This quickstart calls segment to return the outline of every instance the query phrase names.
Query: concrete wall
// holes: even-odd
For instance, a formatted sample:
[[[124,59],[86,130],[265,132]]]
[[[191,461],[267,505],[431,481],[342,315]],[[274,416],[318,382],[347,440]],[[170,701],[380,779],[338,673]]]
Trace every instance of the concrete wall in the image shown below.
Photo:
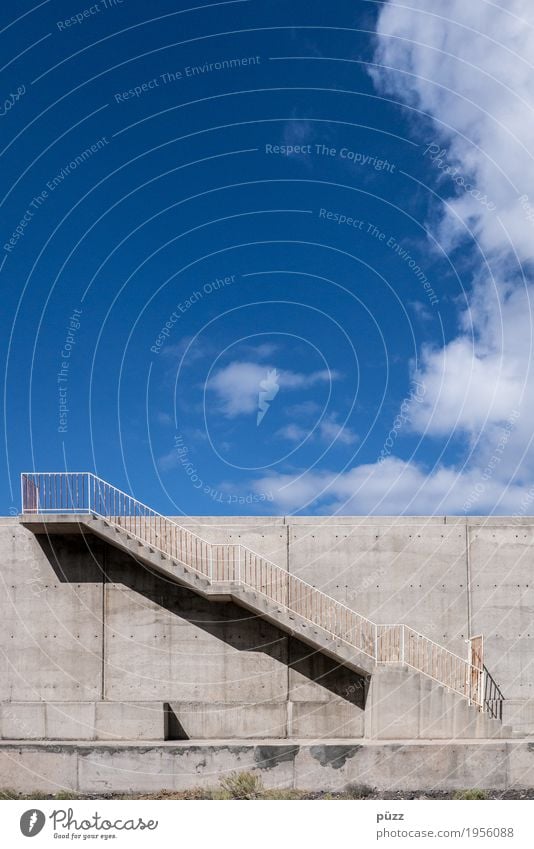
[[[179,739],[319,737],[360,737],[363,733],[363,686],[355,674],[232,603],[213,603],[155,574],[122,552],[93,537],[71,534],[36,537],[16,521],[4,520],[0,528],[0,573],[4,584],[0,604],[0,639],[3,673],[0,679],[0,701],[5,709],[0,715],[0,736],[6,739],[36,739],[52,735],[52,717],[64,715],[67,738],[83,738],[104,739],[110,736],[103,719],[93,734],[84,718],[92,701],[100,717],[107,705],[114,706],[113,717],[123,704],[155,703],[162,714],[164,702],[170,705],[169,735]],[[287,529],[280,523],[273,523],[270,534],[249,528],[245,542],[287,565]],[[133,732],[133,738],[154,738],[151,721],[143,733]],[[45,703],[58,703],[50,717]],[[78,701],[81,707],[80,719],[71,705]]]
[[[89,794],[156,792],[162,790],[182,791],[194,787],[217,787],[220,778],[233,771],[251,771],[259,775],[266,787],[341,791],[352,785],[370,787],[385,791],[457,790],[476,787],[495,790],[530,788],[534,785],[534,752],[528,740],[503,741],[395,743],[364,741],[353,744],[341,741],[299,743],[243,742],[196,745],[176,743],[164,745],[96,744],[79,745],[66,743],[53,745],[29,743],[0,743],[0,787],[23,793],[54,793],[72,791]]]
[[[96,559],[101,556],[97,550],[90,552],[79,536],[71,539],[55,538],[53,551],[48,545],[46,552],[35,536],[20,526],[17,520],[1,519],[0,524],[0,578],[1,584],[0,605],[0,701],[30,701],[42,699],[53,701],[95,700],[101,698],[101,681],[103,642],[102,611],[102,578],[95,566]],[[57,563],[69,561],[68,583],[58,572]]]
[[[0,702],[0,738],[11,740],[143,740],[162,741],[169,737],[169,706],[160,702],[113,702],[109,701],[73,702],[33,701],[29,702]]]
[[[496,520],[487,527],[469,527],[471,623],[473,633],[484,633],[486,664],[505,693],[505,721],[513,725],[516,730],[526,733],[534,733],[534,526],[525,524],[509,526]]]
[[[295,574],[333,596],[372,620],[382,623],[405,622],[415,629],[464,656],[466,651],[464,640],[467,636],[467,606],[465,550],[466,530],[461,524],[411,519],[369,520],[355,524],[351,522],[315,524],[309,520],[289,525],[290,568]]]
[[[14,519],[0,519],[0,702],[169,702],[173,713],[174,736],[196,738],[233,737],[359,737],[363,732],[363,683],[346,670],[233,604],[215,604],[156,576],[128,556],[92,538],[77,535],[37,538]],[[534,582],[530,576],[534,550],[534,520],[421,518],[232,518],[209,517],[183,522],[209,541],[242,542],[377,622],[404,622],[464,656],[468,634],[485,633],[487,664],[506,695],[506,720],[525,733],[534,733]]]

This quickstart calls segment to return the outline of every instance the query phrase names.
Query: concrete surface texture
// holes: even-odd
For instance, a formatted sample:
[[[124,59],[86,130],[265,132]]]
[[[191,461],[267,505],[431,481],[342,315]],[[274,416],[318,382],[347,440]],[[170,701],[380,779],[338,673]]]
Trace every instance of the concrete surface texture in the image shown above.
[[[428,791],[476,788],[499,790],[531,788],[534,784],[534,750],[527,740],[497,741],[418,741],[388,742],[332,740],[326,741],[256,741],[212,741],[203,745],[175,742],[163,744],[101,743],[0,743],[0,786],[16,792],[55,793],[67,790],[90,794],[157,792],[161,790],[184,790],[194,787],[216,787],[220,778],[234,771],[249,771],[258,774],[267,788],[294,788],[302,790],[343,791],[351,785],[364,786],[386,791]]]
[[[1,736],[12,740],[51,739],[232,739],[285,738],[377,739],[493,737],[495,723],[477,717],[451,694],[402,668],[369,679],[238,605],[214,601],[176,583],[96,536],[71,533],[36,535],[14,518],[0,520],[1,573],[3,585],[0,631],[2,673],[0,678]],[[529,569],[534,527],[533,519],[366,518],[208,518],[181,523],[212,542],[241,542],[377,622],[404,622],[465,657],[468,634],[484,633],[486,663],[505,694],[505,720],[517,735],[534,732],[533,708],[534,648],[531,633],[533,599]]]

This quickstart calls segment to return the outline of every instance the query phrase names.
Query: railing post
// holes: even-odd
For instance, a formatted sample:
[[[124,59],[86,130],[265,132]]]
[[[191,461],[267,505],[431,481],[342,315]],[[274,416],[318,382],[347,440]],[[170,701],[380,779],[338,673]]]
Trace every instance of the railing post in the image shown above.
[[[401,630],[400,639],[400,661],[404,666],[405,658],[405,629],[404,625],[399,626]]]
[[[378,664],[378,626],[375,622],[374,629],[375,634],[374,639],[374,648],[375,660]]]
[[[237,579],[238,583],[241,583],[242,579],[242,570],[241,566],[242,554],[242,545],[240,544],[239,543],[238,550],[237,574]]]
[[[466,686],[465,684],[466,694],[467,698],[470,705],[472,704],[472,677],[471,664],[466,664]]]
[[[208,550],[208,572],[210,583],[214,582],[213,581],[213,547],[210,542]]]

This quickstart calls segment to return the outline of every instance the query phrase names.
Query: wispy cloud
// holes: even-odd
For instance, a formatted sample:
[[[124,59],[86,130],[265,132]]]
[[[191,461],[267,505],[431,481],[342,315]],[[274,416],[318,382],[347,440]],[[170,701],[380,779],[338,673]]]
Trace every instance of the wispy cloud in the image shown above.
[[[332,443],[337,442],[344,445],[352,445],[358,442],[358,434],[348,426],[340,424],[335,415],[331,415],[322,419],[314,430],[314,425],[306,427],[301,424],[291,422],[282,427],[276,432],[276,436],[291,442],[298,443],[303,442],[306,438],[315,439],[319,439],[328,443]]]
[[[158,411],[155,416],[157,423],[165,427],[171,426],[174,422],[173,418],[168,412]]]
[[[319,427],[321,436],[325,441],[332,442],[336,441],[345,445],[352,445],[358,442],[359,437],[356,432],[346,425],[340,424],[335,416],[330,416],[322,420]]]
[[[157,463],[159,467],[163,472],[167,472],[177,467],[178,463],[178,456],[176,450],[172,450],[158,457]]]
[[[234,361],[214,374],[210,379],[206,387],[215,397],[215,402],[224,416],[230,418],[255,413],[258,408],[258,402],[261,382],[266,379],[269,371],[276,371],[279,384],[281,390],[297,390],[308,389],[319,384],[324,384],[340,379],[338,371],[323,370],[315,371],[307,374],[287,370],[275,369],[275,367],[248,361]]]
[[[178,340],[175,344],[170,344],[163,347],[160,355],[167,360],[180,360],[183,356],[186,363],[190,364],[204,356],[205,350],[198,340],[194,340],[194,337],[188,336],[184,336]]]
[[[316,401],[310,400],[299,402],[285,407],[286,413],[290,418],[307,418],[321,412],[321,406]]]
[[[273,357],[280,349],[277,344],[270,342],[266,342],[254,345],[249,345],[245,344],[239,347],[239,355],[247,359],[260,360],[264,360]]]
[[[426,322],[432,320],[434,316],[431,311],[426,304],[420,301],[414,301],[409,303],[409,305],[417,317],[422,321]]]
[[[277,437],[291,442],[298,443],[302,442],[311,435],[311,428],[304,427],[295,423],[288,423],[277,430],[275,436]]]

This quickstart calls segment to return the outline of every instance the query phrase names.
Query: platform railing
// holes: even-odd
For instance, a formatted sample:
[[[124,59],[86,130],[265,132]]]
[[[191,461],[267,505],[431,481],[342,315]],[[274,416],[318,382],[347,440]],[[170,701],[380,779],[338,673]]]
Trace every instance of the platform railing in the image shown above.
[[[484,667],[483,707],[490,717],[502,721],[503,717],[504,697],[501,690],[486,667]]]
[[[332,639],[363,653],[379,664],[398,663],[413,668],[459,694],[481,709],[496,715],[494,690],[489,696],[485,690],[486,670],[478,669],[463,658],[403,624],[377,624],[308,583],[241,544],[211,543],[91,473],[23,473],[21,477],[22,514],[88,514],[103,518],[111,525],[125,532],[153,550],[181,563],[214,583],[238,584],[252,589],[280,608],[297,615],[324,632]]]

